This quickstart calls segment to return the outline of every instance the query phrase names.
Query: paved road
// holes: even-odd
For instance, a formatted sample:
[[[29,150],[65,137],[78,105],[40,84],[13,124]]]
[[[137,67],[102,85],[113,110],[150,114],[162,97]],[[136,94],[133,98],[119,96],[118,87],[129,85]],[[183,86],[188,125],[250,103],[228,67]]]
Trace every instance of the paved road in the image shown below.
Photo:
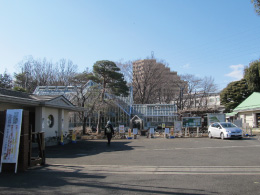
[[[258,137],[248,138],[241,140],[226,140],[202,138],[188,138],[166,139],[159,138],[153,139],[148,139],[144,137],[140,137],[135,140],[113,140],[110,146],[107,146],[105,140],[80,141],[75,144],[70,144],[62,146],[47,147],[47,165],[43,167],[35,167],[23,173],[13,174],[0,174],[0,193],[3,194],[36,194],[69,194],[73,193],[82,194],[194,194],[259,194],[260,190],[260,142]]]

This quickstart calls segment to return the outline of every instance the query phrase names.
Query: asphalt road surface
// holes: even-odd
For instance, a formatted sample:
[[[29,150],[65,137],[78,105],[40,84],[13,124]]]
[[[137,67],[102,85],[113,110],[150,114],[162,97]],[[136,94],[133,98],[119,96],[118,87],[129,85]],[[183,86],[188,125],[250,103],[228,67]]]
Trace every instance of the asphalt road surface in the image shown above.
[[[150,139],[142,136],[134,140],[112,140],[111,145],[107,145],[105,140],[91,140],[79,141],[75,144],[69,144],[62,146],[46,147],[46,153],[47,157],[46,166],[40,166],[34,167],[25,172],[19,172],[16,174],[4,173],[0,174],[0,194],[178,194],[182,195],[197,194],[241,194],[245,195],[250,194],[255,195],[260,193],[260,141],[259,137],[244,138],[243,140],[227,140],[203,138],[180,138],[170,139],[158,138]]]

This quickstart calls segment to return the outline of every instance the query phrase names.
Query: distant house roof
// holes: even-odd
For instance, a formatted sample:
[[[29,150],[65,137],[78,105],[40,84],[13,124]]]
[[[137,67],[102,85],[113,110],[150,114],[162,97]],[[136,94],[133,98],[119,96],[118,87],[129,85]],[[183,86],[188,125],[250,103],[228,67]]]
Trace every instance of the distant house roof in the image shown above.
[[[246,99],[233,110],[235,112],[249,111],[260,110],[260,93],[256,92],[253,93]]]
[[[6,89],[0,88],[0,102],[14,104],[26,106],[44,106],[49,107],[60,108],[72,111],[82,111],[82,108],[74,106],[70,101],[63,96],[56,95],[52,96],[51,95],[47,96],[40,96],[17,91],[8,90]]]

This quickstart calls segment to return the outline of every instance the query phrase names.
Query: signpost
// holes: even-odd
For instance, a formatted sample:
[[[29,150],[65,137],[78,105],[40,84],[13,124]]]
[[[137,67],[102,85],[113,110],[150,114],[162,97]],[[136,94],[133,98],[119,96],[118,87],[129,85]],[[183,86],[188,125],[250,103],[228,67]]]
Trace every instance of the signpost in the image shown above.
[[[18,158],[19,152],[20,139],[22,120],[22,114],[23,110],[21,109],[10,109],[6,111],[6,116],[5,129],[4,133],[2,151],[1,158],[0,173],[2,170],[2,164],[5,163],[15,163],[15,173],[17,173]]]
[[[137,128],[133,128],[134,139],[136,139],[137,138],[138,130]]]
[[[180,132],[182,132],[182,121],[174,121],[174,133],[176,134]]]
[[[201,117],[183,117],[182,119],[183,127],[201,127]]]
[[[124,125],[119,125],[119,132],[120,134],[124,134],[125,132]]]
[[[167,138],[168,137],[170,132],[169,133],[169,128],[165,128],[165,138]]]
[[[187,132],[189,127],[196,127],[197,129],[197,137],[198,135],[199,127],[201,127],[201,117],[183,117],[182,119],[183,127],[185,127],[185,136],[187,136]]]
[[[64,145],[63,130],[62,132],[61,130],[61,132],[60,145]]]
[[[72,143],[76,143],[76,132],[77,131],[73,130],[72,135]]]
[[[171,128],[170,134],[170,138],[174,138],[174,128]]]
[[[128,139],[132,139],[132,135],[131,128],[129,128],[128,131]]]
[[[150,137],[151,139],[154,135],[154,128],[150,128]]]
[[[119,125],[119,134],[122,139],[122,137],[125,138],[125,132],[124,125]]]

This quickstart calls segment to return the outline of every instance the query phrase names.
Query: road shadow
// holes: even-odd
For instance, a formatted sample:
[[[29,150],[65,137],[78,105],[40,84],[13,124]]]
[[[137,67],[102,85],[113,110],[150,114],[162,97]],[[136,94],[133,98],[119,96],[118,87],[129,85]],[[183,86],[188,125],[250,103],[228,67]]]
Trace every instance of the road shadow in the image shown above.
[[[46,147],[46,158],[75,158],[83,156],[89,156],[107,152],[124,151],[128,151],[132,150],[137,147],[134,147],[127,145],[131,142],[127,141],[112,141],[110,145],[107,145],[107,142],[103,140],[79,140],[81,141],[77,141],[77,143],[69,143],[64,145],[50,146]]]
[[[42,166],[35,167],[24,172],[20,172],[16,174],[12,173],[0,173],[0,184],[1,194],[73,194],[71,193],[83,194],[87,193],[94,194],[111,194],[109,193],[118,194],[171,194],[175,195],[210,194],[216,194],[218,193],[206,190],[194,189],[190,188],[190,189],[174,187],[169,187],[158,185],[158,186],[146,184],[131,184],[131,182],[123,183],[119,183],[109,182],[108,177],[112,177],[110,175],[94,174],[88,174],[81,171],[85,168],[81,166],[48,165]],[[156,180],[156,177],[152,178]]]

